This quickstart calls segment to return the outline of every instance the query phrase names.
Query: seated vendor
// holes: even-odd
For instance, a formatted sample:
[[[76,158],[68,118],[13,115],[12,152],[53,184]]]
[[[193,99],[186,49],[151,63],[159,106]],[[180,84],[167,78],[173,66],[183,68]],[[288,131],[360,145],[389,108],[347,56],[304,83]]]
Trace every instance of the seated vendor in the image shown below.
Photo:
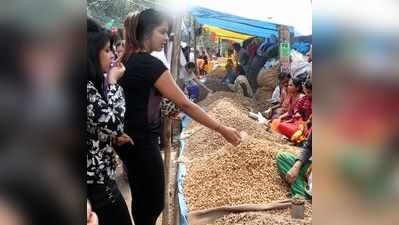
[[[243,68],[239,65],[238,64],[235,68],[233,65],[234,65],[232,60],[228,59],[226,67],[226,74],[222,81],[223,84],[227,86],[230,90],[242,96],[248,97],[252,97],[253,96],[253,92],[248,80],[246,76],[242,74]]]
[[[230,59],[228,59],[225,68],[226,68],[226,72],[224,78],[222,79],[222,83],[226,85],[230,84],[234,84],[235,79],[237,78],[237,74],[235,69],[233,61]]]
[[[293,113],[295,118],[300,118],[304,121],[305,121],[307,128],[311,128],[312,118],[312,82],[310,79],[306,80],[303,86],[303,91],[304,89],[305,96],[299,99],[294,107],[294,109]]]
[[[296,78],[291,78],[288,83],[287,92],[287,98],[284,98],[281,106],[283,114],[278,117],[281,121],[290,120],[293,118],[294,114],[294,108],[296,105],[299,99],[301,99],[304,95],[302,91],[303,91],[303,85],[301,80]]]
[[[278,170],[285,178],[287,182],[290,186],[290,192],[293,197],[299,195],[307,198],[311,198],[311,178],[309,181],[309,176],[311,176],[311,170],[312,144],[312,135],[310,134],[303,147],[303,149],[298,157],[291,153],[285,152],[281,152],[277,154],[277,166]]]
[[[199,86],[203,87],[204,89],[210,93],[214,92],[205,85],[198,79],[198,77],[194,74],[195,68],[195,64],[192,62],[188,62],[185,66],[184,71],[183,69],[184,79],[184,91],[187,95],[191,101],[196,102],[198,101],[199,95]]]
[[[270,100],[268,100],[271,106],[262,114],[268,119],[275,118],[286,112],[281,108],[283,102],[287,99],[287,91],[288,83],[291,77],[289,73],[282,73],[280,74],[279,75],[279,79],[278,84],[274,91]]]

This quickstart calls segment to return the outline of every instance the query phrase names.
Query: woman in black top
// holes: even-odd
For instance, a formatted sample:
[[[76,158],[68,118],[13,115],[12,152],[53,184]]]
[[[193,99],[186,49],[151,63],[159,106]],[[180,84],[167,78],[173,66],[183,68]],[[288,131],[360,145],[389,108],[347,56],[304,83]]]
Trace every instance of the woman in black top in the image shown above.
[[[112,60],[112,52],[110,48],[110,36],[108,32],[91,19],[87,19],[87,46],[88,62],[87,67],[88,71],[87,92],[87,119],[86,123],[87,165],[86,179],[87,187],[87,196],[90,201],[94,211],[98,216],[100,225],[132,225],[131,220],[127,206],[115,182],[115,172],[116,166],[114,149],[111,145],[114,136],[127,137],[123,132],[123,122],[125,110],[125,101],[122,87],[116,83],[123,76],[125,69],[122,63],[109,70]],[[108,73],[106,80],[103,73]]]
[[[237,145],[241,142],[240,134],[233,128],[224,126],[208,116],[202,109],[187,98],[177,85],[168,70],[161,61],[149,54],[153,51],[160,51],[168,40],[168,26],[167,19],[160,13],[152,9],[148,9],[139,13],[129,14],[124,23],[125,29],[125,51],[122,60],[126,67],[126,72],[120,83],[124,88],[126,100],[125,132],[133,139],[135,146],[128,150],[128,156],[123,160],[127,165],[129,181],[132,192],[132,214],[136,225],[154,225],[164,206],[164,188],[163,165],[158,142],[160,135],[160,109],[161,95],[174,102],[192,118],[205,126],[218,132],[232,144]]]

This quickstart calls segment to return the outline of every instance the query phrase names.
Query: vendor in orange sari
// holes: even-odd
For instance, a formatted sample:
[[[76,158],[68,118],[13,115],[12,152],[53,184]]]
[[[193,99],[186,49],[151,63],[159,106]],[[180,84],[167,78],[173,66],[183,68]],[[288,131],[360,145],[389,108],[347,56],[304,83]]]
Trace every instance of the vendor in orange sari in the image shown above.
[[[283,102],[283,106],[285,103],[288,109],[286,113],[282,114],[278,119],[273,120],[272,124],[272,128],[282,134],[289,138],[294,143],[298,144],[303,141],[306,137],[308,132],[307,131],[306,123],[303,121],[310,118],[311,112],[311,95],[311,91],[307,90],[308,95],[303,96],[302,91],[302,83],[300,79],[294,78],[290,80],[287,88],[288,98]],[[307,115],[303,118],[301,114]]]

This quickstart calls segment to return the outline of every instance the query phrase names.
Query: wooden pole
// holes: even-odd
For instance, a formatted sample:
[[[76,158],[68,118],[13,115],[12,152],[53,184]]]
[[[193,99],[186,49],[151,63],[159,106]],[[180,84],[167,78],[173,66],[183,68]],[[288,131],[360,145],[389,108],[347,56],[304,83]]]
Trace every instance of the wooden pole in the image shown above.
[[[165,186],[164,207],[162,221],[162,225],[169,225],[169,207],[170,203],[169,184],[170,176],[171,146],[170,138],[171,134],[171,119],[166,117],[165,116],[163,123],[163,139],[164,147],[163,145],[164,157],[164,166]]]
[[[221,47],[221,41],[219,37],[217,39],[217,54],[220,55],[221,55],[221,49],[220,51]]]
[[[187,30],[189,30],[188,35],[188,44],[187,42],[188,47],[188,51],[189,59],[188,61],[190,61],[191,45],[192,33],[193,32],[192,27],[192,19],[191,15],[188,15],[188,18],[189,22],[188,22],[190,29]]]
[[[181,38],[181,28],[182,18],[183,17],[179,16],[175,18],[175,20],[173,28],[174,37],[173,44],[172,52],[171,67],[171,73],[175,80],[178,78],[178,69],[180,65],[180,54],[181,50],[180,46]]]
[[[173,55],[172,72],[176,74],[174,77],[176,78],[174,79],[179,79],[179,75],[178,77],[180,66],[180,56],[181,50],[180,46],[181,40],[181,31],[182,19],[182,15],[178,15],[176,18],[176,23],[175,36],[172,54]],[[172,224],[177,224],[179,207],[177,200],[176,202],[177,192],[177,183],[175,180],[174,184],[173,197],[174,197],[172,201],[174,202],[174,212],[172,212]],[[177,153],[179,151],[176,151],[176,155]],[[176,169],[177,171],[177,167],[175,167]]]
[[[170,190],[169,188],[171,169],[171,119],[166,117],[164,119],[163,137],[164,145],[164,155],[165,153],[164,161],[165,167],[164,165],[165,177],[165,205],[163,213],[162,224],[165,225],[169,225],[170,219],[171,219],[170,214]],[[178,68],[180,65],[180,52],[181,28],[182,18],[180,15],[175,17],[173,28],[174,38],[173,43],[171,65],[171,73],[174,79],[177,80],[179,76],[178,75]],[[174,219],[171,220],[174,221]]]
[[[174,202],[174,209],[173,216],[172,225],[180,225],[180,212],[178,196],[178,185],[177,180],[179,163],[178,162],[179,152],[180,152],[178,148],[175,155],[174,163],[175,161],[175,177],[174,194],[173,198]]]
[[[290,36],[289,31],[287,26],[281,25],[279,27],[279,60],[281,64],[281,68],[282,72],[289,72],[289,56],[284,56],[283,53],[282,49],[282,45],[289,45],[290,41]]]
[[[197,27],[195,17],[193,20],[193,32],[194,30],[193,34],[194,50],[194,62],[196,66],[196,74],[199,74],[199,69],[197,65],[197,56],[198,58],[197,49],[197,40],[196,29]]]

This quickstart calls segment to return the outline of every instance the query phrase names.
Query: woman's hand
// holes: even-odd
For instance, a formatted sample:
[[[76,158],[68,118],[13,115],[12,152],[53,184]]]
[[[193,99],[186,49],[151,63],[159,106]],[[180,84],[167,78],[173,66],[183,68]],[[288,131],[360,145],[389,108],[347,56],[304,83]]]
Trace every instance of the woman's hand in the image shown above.
[[[286,176],[286,179],[289,184],[293,184],[295,181],[300,171],[302,164],[302,162],[301,161],[297,161],[293,166],[288,172]]]
[[[87,225],[99,225],[98,218],[97,216],[92,210],[90,203],[87,200]]]
[[[312,172],[312,165],[310,165],[305,174],[306,179],[308,179]]]
[[[222,126],[217,130],[229,143],[230,143],[235,146],[239,145],[241,142],[241,136],[239,132],[235,129],[230,127]]]
[[[291,119],[289,119],[284,122],[288,123],[294,123],[295,121],[295,119],[293,118]]]
[[[189,116],[199,123],[205,126],[218,132],[229,142],[234,145],[238,145],[241,141],[241,137],[237,130],[231,128],[218,125],[218,122],[213,119],[202,109],[197,105],[188,99],[177,85],[169,71],[165,71],[155,83],[155,87],[160,91],[163,96],[169,99],[175,103],[179,108]]]
[[[90,204],[88,200],[87,203],[87,221],[88,221],[92,212],[92,209]]]
[[[312,126],[312,116],[311,114],[309,118],[305,123],[308,129],[309,128]]]
[[[121,146],[127,144],[135,145],[134,144],[134,143],[131,137],[125,133],[123,133],[123,134],[119,136],[114,139],[114,144],[118,145],[116,146]]]
[[[115,67],[111,68],[109,72],[107,77],[108,79],[108,83],[111,84],[116,84],[118,80],[122,77],[126,69],[122,63],[117,63],[117,65]]]
[[[293,117],[293,118],[298,119],[302,117],[299,113],[296,113]]]

